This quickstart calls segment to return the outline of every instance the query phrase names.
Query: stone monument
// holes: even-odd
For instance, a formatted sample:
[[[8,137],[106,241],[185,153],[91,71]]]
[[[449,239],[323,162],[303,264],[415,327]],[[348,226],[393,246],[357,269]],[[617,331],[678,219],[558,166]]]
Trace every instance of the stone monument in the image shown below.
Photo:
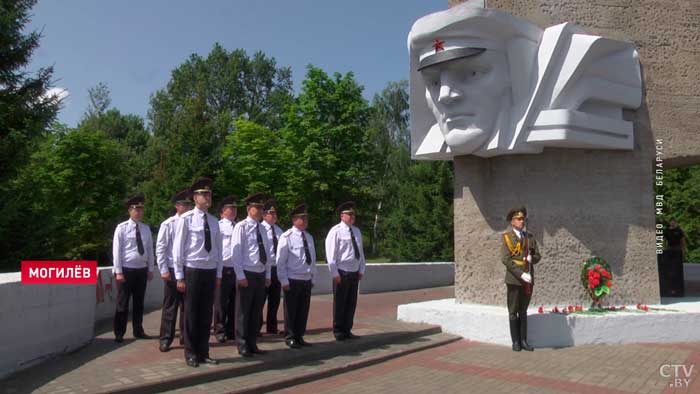
[[[609,303],[658,303],[659,293],[655,251],[653,173],[654,144],[643,95],[643,77],[636,48],[629,42],[588,34],[583,28],[568,22],[542,28],[526,20],[495,9],[484,8],[469,2],[419,19],[409,33],[412,153],[415,159],[455,161],[455,289],[457,302],[498,305],[505,305],[504,269],[498,257],[501,235],[507,226],[504,216],[512,206],[527,205],[530,228],[540,242],[543,257],[539,265],[532,305],[567,305],[588,302],[578,277],[583,260],[596,254],[610,262],[616,279]]]

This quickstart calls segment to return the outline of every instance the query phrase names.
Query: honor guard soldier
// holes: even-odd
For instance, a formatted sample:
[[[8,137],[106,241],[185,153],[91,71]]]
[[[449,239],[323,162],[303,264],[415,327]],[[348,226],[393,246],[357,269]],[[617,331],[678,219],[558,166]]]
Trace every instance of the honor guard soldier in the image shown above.
[[[236,287],[236,278],[231,255],[231,240],[237,214],[238,197],[234,195],[230,195],[225,197],[219,202],[218,211],[221,218],[218,225],[222,235],[222,247],[223,265],[221,285],[217,293],[214,309],[214,333],[218,342],[223,343],[228,339],[235,339],[235,309]]]
[[[134,338],[148,338],[143,329],[143,314],[144,300],[147,283],[153,276],[154,259],[152,238],[149,226],[141,222],[144,212],[144,205],[145,199],[142,193],[130,198],[126,203],[130,219],[119,224],[115,230],[113,240],[113,269],[118,285],[117,303],[114,319],[115,342],[122,342],[126,329],[127,324],[130,298],[133,298],[132,325]]]
[[[503,241],[501,251],[502,263],[506,266],[505,282],[507,289],[507,300],[509,316],[510,331],[513,351],[519,351],[523,350],[530,351],[534,350],[527,342],[527,311],[531,297],[534,283],[534,271],[533,267],[541,258],[536,240],[532,234],[526,231],[525,224],[527,212],[525,207],[518,207],[510,210],[505,218],[511,223],[511,229],[503,234]]]
[[[311,292],[316,275],[316,256],[313,238],[306,230],[308,223],[307,204],[300,204],[292,210],[291,215],[293,227],[285,232],[280,236],[277,252],[277,268],[278,276],[284,291],[284,299],[286,311],[286,333],[285,341],[288,347],[297,349],[303,346],[312,346],[303,339],[305,332],[310,308]]]
[[[263,354],[264,352],[257,347],[257,333],[260,327],[265,296],[265,288],[270,285],[271,271],[271,262],[268,253],[271,246],[266,234],[261,227],[260,221],[262,217],[264,204],[267,198],[264,193],[255,193],[245,199],[247,207],[247,218],[235,225],[231,242],[232,248],[232,257],[237,280],[238,292],[236,299],[236,338],[239,354],[244,357],[251,357],[254,353]]]
[[[188,366],[196,367],[201,363],[217,364],[216,360],[211,359],[209,353],[209,340],[215,290],[220,285],[222,273],[222,240],[217,219],[206,211],[211,206],[212,190],[212,180],[208,178],[199,178],[191,187],[195,205],[194,209],[183,214],[177,223],[174,240],[174,268],[178,291],[185,293],[185,358]]]
[[[182,214],[192,209],[191,193],[190,188],[179,192],[172,198],[175,208],[175,214],[161,223],[156,242],[156,261],[162,278],[164,282],[164,294],[160,330],[160,341],[159,348],[161,352],[168,352],[175,336],[175,328],[179,308],[180,314],[180,344],[184,344],[184,294],[177,290],[173,259],[173,240],[177,222]]]
[[[276,262],[276,252],[279,242],[279,238],[284,231],[276,224],[278,218],[275,200],[268,200],[265,204],[263,211],[263,220],[261,224],[271,242],[268,252],[271,272],[271,281],[270,286],[266,288],[267,311],[266,318],[266,332],[269,334],[278,334],[278,326],[277,315],[280,302],[281,290],[281,285],[278,276],[278,270]],[[260,331],[262,328],[262,319],[260,322]]]
[[[366,263],[362,245],[362,236],[360,230],[354,226],[355,220],[355,203],[350,201],[343,203],[337,207],[336,212],[340,214],[341,222],[330,229],[325,241],[326,257],[333,280],[333,332],[337,341],[359,338],[351,332],[354,316],[357,303],[358,285],[364,274]]]

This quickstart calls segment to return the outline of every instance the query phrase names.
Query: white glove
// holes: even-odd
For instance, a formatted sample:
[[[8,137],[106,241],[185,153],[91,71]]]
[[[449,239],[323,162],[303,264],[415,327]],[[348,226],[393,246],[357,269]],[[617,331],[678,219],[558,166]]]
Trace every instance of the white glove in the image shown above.
[[[526,261],[529,263],[533,262],[532,261],[532,259],[531,255],[529,255],[526,257]]]
[[[531,283],[532,282],[532,278],[530,274],[528,273],[522,273],[521,278],[523,281],[527,283]]]

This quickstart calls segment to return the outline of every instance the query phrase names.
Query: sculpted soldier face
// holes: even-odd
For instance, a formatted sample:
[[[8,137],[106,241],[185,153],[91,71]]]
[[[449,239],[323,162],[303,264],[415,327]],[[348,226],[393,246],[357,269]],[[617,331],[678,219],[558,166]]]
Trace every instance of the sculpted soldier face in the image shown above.
[[[484,144],[495,131],[496,121],[500,112],[506,109],[501,107],[503,96],[509,94],[511,84],[506,56],[504,52],[496,50],[487,50],[478,55],[452,60],[425,68],[421,72],[426,88],[426,100],[448,144],[453,151],[460,153],[472,153]]]

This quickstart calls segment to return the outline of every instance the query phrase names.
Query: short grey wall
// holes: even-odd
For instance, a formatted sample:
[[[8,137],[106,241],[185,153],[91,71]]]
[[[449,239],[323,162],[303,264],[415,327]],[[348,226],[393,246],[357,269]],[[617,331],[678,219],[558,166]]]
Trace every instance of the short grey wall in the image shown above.
[[[72,351],[92,341],[96,321],[113,318],[116,305],[117,288],[111,267],[99,267],[98,272],[98,281],[96,285],[22,285],[20,273],[0,274],[0,350],[0,378],[30,366],[57,354]],[[360,284],[360,293],[373,293],[453,285],[454,263],[395,263],[391,264],[367,264],[365,276]],[[148,282],[144,305],[146,310],[159,309],[162,303],[164,282],[155,271],[153,280]],[[331,276],[327,265],[319,263],[313,294],[332,294]]]
[[[22,285],[20,273],[0,274],[0,370],[0,378],[16,371],[29,367],[55,354],[69,352],[90,342],[93,338],[95,317],[95,285]]]
[[[408,263],[386,264],[368,264],[366,268],[366,274],[360,284],[360,293],[366,294],[371,293],[406,290],[435,287],[449,286],[454,284],[454,264],[445,262],[443,263]]]

